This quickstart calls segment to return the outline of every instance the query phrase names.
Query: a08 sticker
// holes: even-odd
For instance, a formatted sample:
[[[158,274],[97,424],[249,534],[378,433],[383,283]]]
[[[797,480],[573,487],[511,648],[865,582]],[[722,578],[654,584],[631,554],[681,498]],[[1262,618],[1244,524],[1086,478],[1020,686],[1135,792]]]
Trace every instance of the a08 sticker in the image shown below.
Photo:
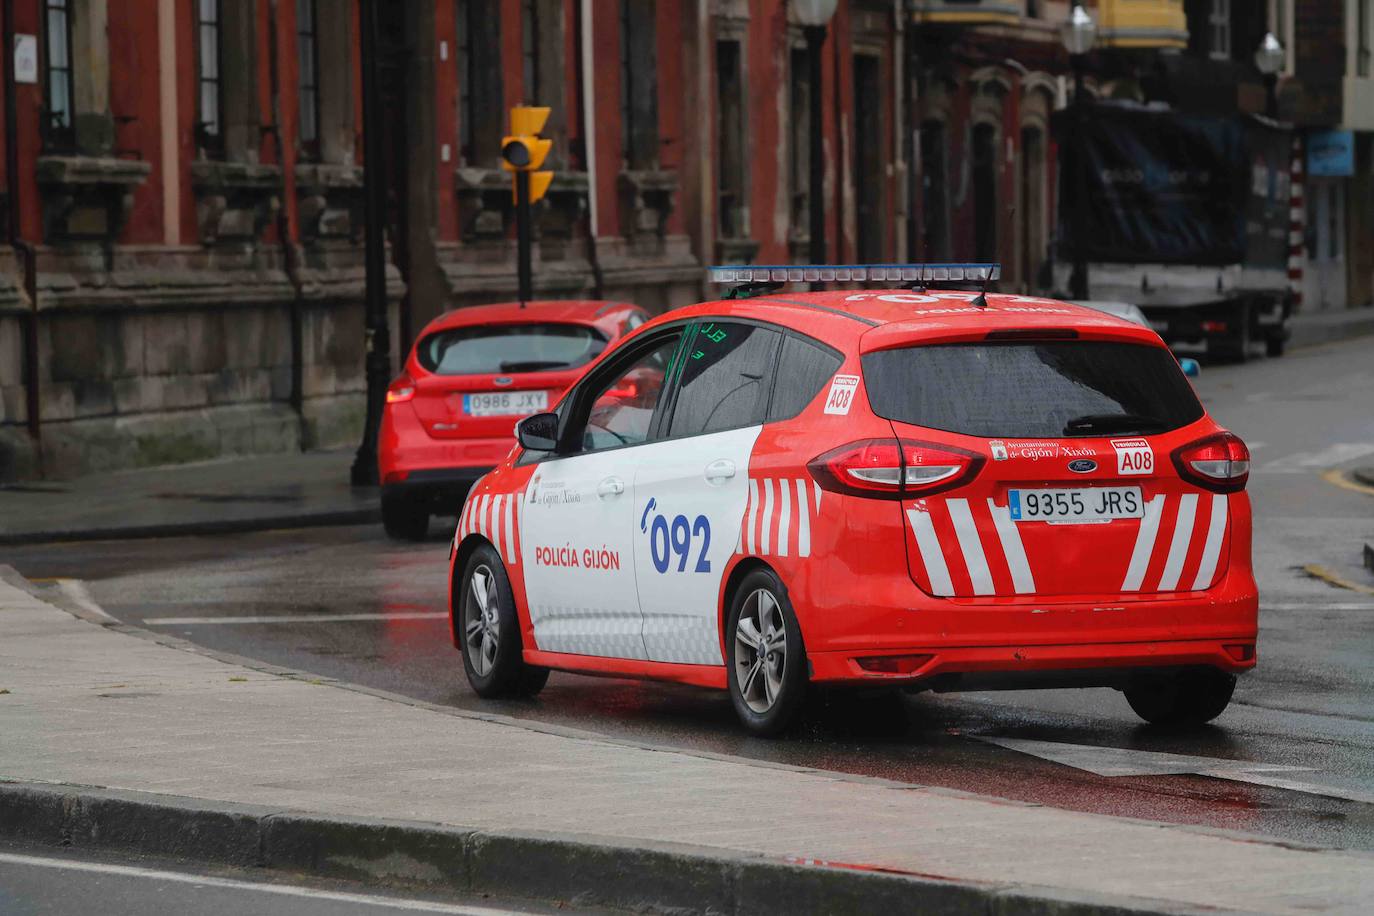
[[[1112,439],[1111,444],[1117,455],[1118,474],[1124,476],[1139,476],[1152,474],[1154,470],[1154,457],[1153,450],[1146,439],[1140,438],[1132,439]]]
[[[671,570],[679,572],[690,572],[709,573],[712,565],[707,557],[711,538],[710,519],[703,514],[691,519],[680,513],[670,519],[661,513],[652,514],[656,507],[656,499],[650,498],[641,517],[641,531],[648,535],[651,559],[657,572],[664,575]]]
[[[841,415],[847,415],[850,411],[860,378],[856,375],[837,375],[833,378],[824,409],[824,414]]]

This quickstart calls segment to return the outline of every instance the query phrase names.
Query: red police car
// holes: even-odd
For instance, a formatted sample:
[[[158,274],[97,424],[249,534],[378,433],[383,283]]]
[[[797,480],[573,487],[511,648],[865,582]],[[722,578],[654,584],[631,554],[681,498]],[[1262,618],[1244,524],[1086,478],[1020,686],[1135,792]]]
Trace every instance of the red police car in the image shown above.
[[[533,694],[554,670],[668,680],[729,690],[741,722],[754,733],[773,734],[794,721],[809,685],[878,685],[939,691],[1072,685],[1116,687],[1140,716],[1156,723],[1197,724],[1218,716],[1230,701],[1237,674],[1254,667],[1258,598],[1252,571],[1247,447],[1208,416],[1170,352],[1153,331],[1092,309],[1037,297],[916,288],[761,294],[694,305],[654,319],[601,355],[553,411],[530,416],[516,428],[520,446],[473,488],[462,510],[451,556],[450,607],[454,640],[473,688],[484,697]],[[829,269],[829,277],[985,276],[993,267]],[[794,267],[724,270],[727,278],[812,279]]]
[[[389,387],[381,427],[378,456],[384,527],[394,537],[416,540],[424,538],[430,514],[457,514],[468,487],[510,453],[515,422],[521,417],[547,410],[610,342],[647,321],[648,313],[635,305],[605,301],[546,301],[489,305],[459,309],[440,316],[423,329],[406,361],[404,371]]]

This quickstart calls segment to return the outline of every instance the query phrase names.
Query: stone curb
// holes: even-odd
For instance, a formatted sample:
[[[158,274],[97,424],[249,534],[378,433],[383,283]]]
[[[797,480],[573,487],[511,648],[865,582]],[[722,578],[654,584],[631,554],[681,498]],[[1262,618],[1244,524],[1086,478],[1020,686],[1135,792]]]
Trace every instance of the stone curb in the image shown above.
[[[1137,898],[1098,896],[1023,885],[988,885],[815,862],[794,862],[679,844],[630,844],[620,839],[582,835],[497,832],[418,822],[332,817],[268,808],[107,789],[0,781],[0,839],[79,850],[128,853],[210,865],[255,868],[399,888],[534,899],[642,912],[755,916],[872,912],[1004,916],[1027,913],[1049,916],[1125,916],[1129,914],[1202,914],[1204,910]]]
[[[243,518],[230,518],[84,529],[57,529],[26,532],[0,532],[0,546],[21,546],[47,543],[104,540],[125,540],[180,536],[232,534],[284,529],[379,523],[381,519],[380,507],[362,508],[290,515],[271,515]]]

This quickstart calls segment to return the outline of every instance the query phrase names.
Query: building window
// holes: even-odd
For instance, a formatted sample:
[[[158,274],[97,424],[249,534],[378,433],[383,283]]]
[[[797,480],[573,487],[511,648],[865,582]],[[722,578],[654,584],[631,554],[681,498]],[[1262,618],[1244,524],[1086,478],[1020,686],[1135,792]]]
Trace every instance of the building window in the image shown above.
[[[49,0],[45,3],[46,17],[46,106],[44,130],[45,147],[66,149],[74,146],[74,100],[72,63],[71,14],[68,0]]]
[[[809,208],[810,105],[809,56],[805,47],[794,47],[790,54],[789,86],[790,126],[789,186],[791,191],[790,217],[793,237],[805,237],[809,231]]]
[[[883,259],[884,243],[882,206],[885,174],[882,151],[882,125],[879,106],[872,101],[882,98],[881,62],[878,57],[867,54],[855,54],[853,59],[854,77],[853,91],[855,100],[853,177],[855,191],[857,256],[860,263],[875,263]]]
[[[1231,59],[1231,0],[1210,0],[1208,19],[1210,56],[1214,59],[1227,60]]]
[[[744,116],[741,43],[735,40],[724,40],[716,42],[717,111],[716,135],[719,232],[724,238],[742,238],[748,235],[745,180],[745,123]]]
[[[635,0],[620,0],[622,146],[627,170],[655,169],[658,163],[658,126],[656,60],[656,4]]]
[[[1040,4],[1039,0],[1027,0],[1026,5],[1026,16],[1029,18],[1040,18],[1041,15]]]
[[[538,8],[538,0],[522,0],[523,97],[527,102],[536,103],[541,98],[540,73],[539,63],[540,59]]]
[[[998,140],[996,128],[989,124],[978,124],[972,130],[972,160],[974,203],[974,260],[980,262],[998,262],[998,188],[1000,175],[998,167]]]
[[[917,260],[943,261],[950,257],[949,245],[948,174],[947,134],[945,124],[940,121],[925,121],[920,128],[920,182],[922,198],[923,251]]]
[[[1355,71],[1358,77],[1366,78],[1371,76],[1371,72],[1374,67],[1374,51],[1371,47],[1374,43],[1374,35],[1370,35],[1374,27],[1374,0],[1357,0],[1357,26]]]
[[[318,63],[315,0],[297,0],[296,12],[299,77],[299,137],[302,157],[311,160],[319,159],[319,70]]]
[[[203,155],[217,157],[223,155],[224,145],[222,115],[221,55],[222,51],[220,5],[219,0],[197,0],[197,59],[198,81],[196,138]]]
[[[465,165],[495,165],[499,157],[504,120],[500,51],[500,10],[496,0],[461,0],[457,18],[456,62],[459,86],[459,104],[458,121],[460,157]]]

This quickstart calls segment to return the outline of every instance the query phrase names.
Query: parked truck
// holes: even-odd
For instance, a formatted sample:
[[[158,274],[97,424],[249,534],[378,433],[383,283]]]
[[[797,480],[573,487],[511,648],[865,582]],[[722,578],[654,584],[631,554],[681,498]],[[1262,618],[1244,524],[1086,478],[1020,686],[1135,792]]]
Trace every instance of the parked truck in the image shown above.
[[[1167,343],[1204,342],[1210,356],[1243,361],[1260,342],[1270,356],[1281,356],[1290,332],[1287,325],[1295,304],[1288,282],[1291,132],[1285,126],[1257,117],[1184,114],[1156,104],[1105,102],[1059,112],[1054,125],[1060,156],[1060,224],[1054,271],[1055,289],[1069,291],[1071,266],[1077,251],[1076,229],[1081,230],[1088,267],[1088,299],[1135,302]]]

